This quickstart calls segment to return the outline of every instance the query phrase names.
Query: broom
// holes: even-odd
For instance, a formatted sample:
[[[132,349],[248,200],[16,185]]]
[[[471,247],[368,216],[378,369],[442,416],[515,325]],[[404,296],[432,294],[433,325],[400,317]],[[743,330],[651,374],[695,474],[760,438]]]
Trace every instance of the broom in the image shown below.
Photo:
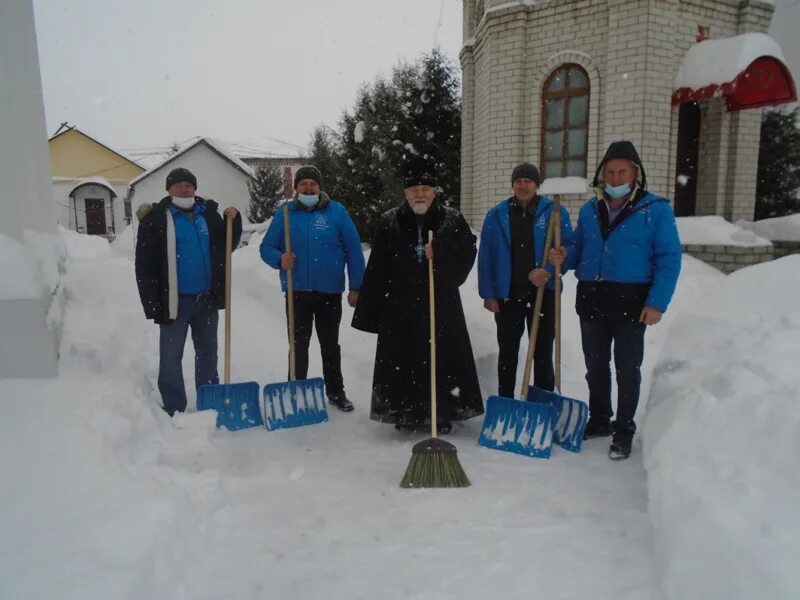
[[[431,423],[432,437],[415,444],[412,449],[412,456],[404,476],[400,484],[400,488],[434,488],[469,487],[470,483],[458,460],[456,446],[437,437],[436,365],[435,316],[433,259],[428,260],[429,284],[431,371]],[[429,230],[428,243],[432,243],[434,233]]]

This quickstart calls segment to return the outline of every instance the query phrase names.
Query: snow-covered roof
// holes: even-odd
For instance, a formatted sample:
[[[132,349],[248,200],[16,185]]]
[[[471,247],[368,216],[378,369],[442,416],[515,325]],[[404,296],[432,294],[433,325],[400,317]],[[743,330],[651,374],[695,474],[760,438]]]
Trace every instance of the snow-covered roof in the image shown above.
[[[691,47],[685,56],[675,80],[675,88],[691,88],[695,89],[711,85],[721,85],[732,81],[754,61],[762,57],[773,57],[784,63],[784,57],[780,47],[774,39],[763,33],[746,33],[734,37],[716,40],[706,40],[698,43]]]
[[[254,177],[254,173],[252,169],[239,158],[234,153],[227,144],[216,138],[201,137],[182,148],[177,152],[132,180],[129,184],[131,188],[168,164],[175,161],[195,147],[202,144],[206,146],[245,174],[250,177]]]
[[[92,176],[90,177],[79,178],[74,186],[70,190],[68,196],[72,196],[79,188],[89,185],[97,185],[105,188],[111,192],[112,196],[116,198],[117,194],[113,187],[105,177],[99,176]]]

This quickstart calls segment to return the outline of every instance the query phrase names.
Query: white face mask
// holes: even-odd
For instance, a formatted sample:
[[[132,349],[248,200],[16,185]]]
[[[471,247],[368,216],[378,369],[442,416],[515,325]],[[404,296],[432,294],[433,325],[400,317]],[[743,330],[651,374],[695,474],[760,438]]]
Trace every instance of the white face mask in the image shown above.
[[[195,202],[195,197],[191,197],[187,198],[171,196],[172,203],[179,208],[184,210],[188,210],[194,206]]]
[[[304,194],[298,192],[298,198],[301,203],[306,207],[310,208],[316,205],[319,201],[319,194],[308,195]]]

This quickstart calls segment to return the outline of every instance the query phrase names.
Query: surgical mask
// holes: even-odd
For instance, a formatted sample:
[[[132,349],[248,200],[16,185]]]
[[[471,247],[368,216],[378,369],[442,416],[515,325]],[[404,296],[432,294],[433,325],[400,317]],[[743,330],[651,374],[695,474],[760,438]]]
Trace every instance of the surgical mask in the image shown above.
[[[625,184],[617,186],[611,186],[606,183],[604,191],[612,198],[618,199],[626,196],[631,193],[631,188],[629,184]]]
[[[319,199],[319,194],[309,195],[298,193],[298,198],[301,203],[305,206],[310,208],[314,206],[318,203]]]
[[[171,200],[174,205],[183,210],[189,210],[194,206],[195,202],[195,197],[191,197],[185,198],[172,196]]]

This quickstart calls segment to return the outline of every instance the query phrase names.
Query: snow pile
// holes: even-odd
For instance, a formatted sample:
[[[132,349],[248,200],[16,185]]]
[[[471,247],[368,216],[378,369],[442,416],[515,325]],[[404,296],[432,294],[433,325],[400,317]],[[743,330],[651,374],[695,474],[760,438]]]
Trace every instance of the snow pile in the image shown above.
[[[111,251],[114,255],[123,256],[133,259],[135,254],[135,236],[136,234],[134,226],[128,224],[116,237],[110,244]]]
[[[42,269],[41,261],[31,249],[7,235],[0,234],[0,300],[14,300],[40,298],[46,293],[47,287]]]
[[[771,245],[770,241],[727,221],[722,216],[704,216],[700,217],[681,217],[676,219],[680,240],[683,245],[713,245],[742,246],[747,247]]]
[[[755,222],[741,221],[737,221],[736,225],[742,228],[750,231],[761,237],[774,241],[800,241],[800,213],[791,215],[760,220]]]
[[[107,239],[103,237],[84,234],[62,228],[60,230],[65,241],[67,254],[71,258],[86,258],[103,256],[107,256],[111,254],[111,246]]]
[[[800,344],[800,313],[796,307],[800,292],[800,256],[793,256],[741,270],[711,285],[692,307],[683,310],[670,329],[654,374],[644,429],[645,457],[649,488],[649,510],[655,526],[656,558],[671,598],[797,598],[800,591],[800,515],[796,507],[800,506],[800,372],[797,367]]]

